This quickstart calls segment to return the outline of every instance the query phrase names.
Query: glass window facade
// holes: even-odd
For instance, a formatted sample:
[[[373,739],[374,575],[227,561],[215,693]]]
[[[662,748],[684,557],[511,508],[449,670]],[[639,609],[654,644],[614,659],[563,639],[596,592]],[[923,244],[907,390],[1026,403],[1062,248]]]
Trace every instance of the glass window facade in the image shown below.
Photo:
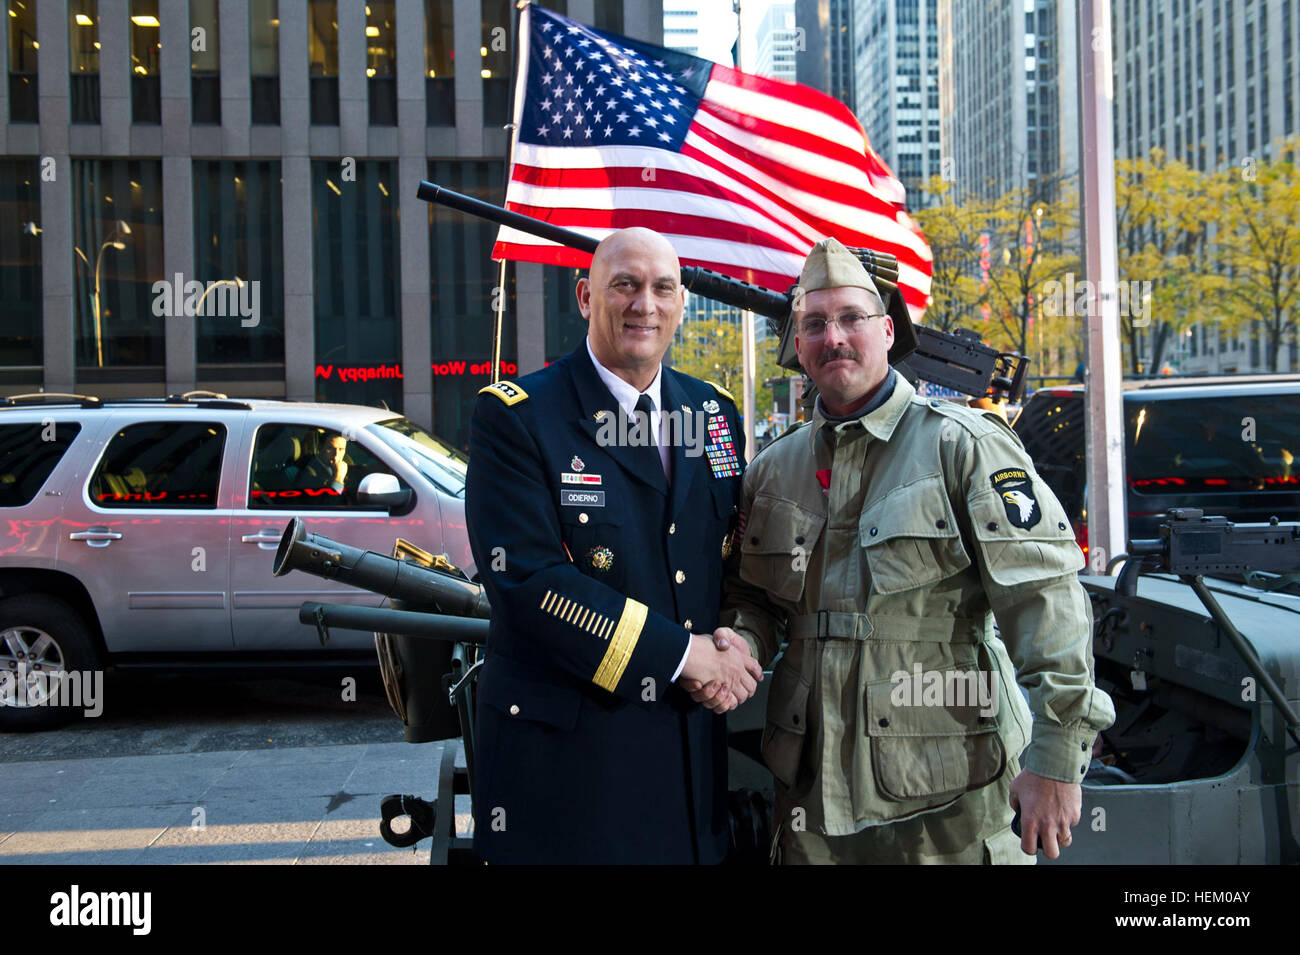
[[[38,106],[37,53],[39,46],[37,38],[35,0],[8,0],[7,7],[9,94],[10,121],[14,123],[35,123],[39,121]]]
[[[426,122],[428,126],[453,126],[455,122],[454,69],[454,0],[425,0]]]
[[[499,287],[500,269],[490,256],[497,226],[432,203],[429,208],[431,239],[432,331],[434,432],[463,451],[468,447],[468,426],[478,389],[489,383],[494,321],[494,290]],[[495,203],[501,202],[505,166],[497,161],[434,161],[429,164],[429,179],[452,190]],[[514,266],[506,264],[505,309],[501,347],[502,378],[516,376],[516,323]]]
[[[0,382],[6,381],[5,366],[38,366],[42,364],[43,309],[39,161],[35,158],[21,159],[0,159],[0,317]]]
[[[218,0],[190,0],[191,99],[192,123],[221,125],[221,110],[219,38]]]
[[[369,122],[373,125],[395,126],[397,122],[396,49],[395,5],[393,0],[371,0],[366,6],[366,68],[369,96]]]
[[[278,0],[249,0],[250,33],[251,123],[277,126],[280,122],[279,39],[279,23]]]
[[[100,119],[99,74],[99,28],[97,0],[69,0],[69,57],[70,75],[69,96],[70,118],[73,123],[98,123]]]
[[[312,162],[313,231],[317,400],[378,405],[380,401],[399,411],[402,403],[400,372],[401,350],[398,204],[394,177],[396,164],[390,161],[347,162],[318,160]]]
[[[207,288],[209,283],[226,282],[226,296],[238,295],[240,311],[226,307],[224,316],[207,309],[197,319],[197,356],[200,383],[204,377],[226,381],[247,375],[268,379],[283,378],[284,347],[281,167],[279,161],[196,161],[193,166],[195,245],[195,278]]]
[[[338,35],[337,8],[334,0],[308,0],[308,43],[311,123],[319,125],[337,125],[339,120],[338,77]]]
[[[158,0],[130,0],[130,21],[132,122],[142,124],[159,124],[161,120],[160,83],[160,25]]]
[[[113,380],[108,371],[120,366],[150,366],[153,374],[134,367],[133,377],[161,377],[164,360],[164,322],[182,320],[156,316],[154,283],[165,276],[163,257],[161,164],[159,160],[73,159],[73,228],[75,267],[74,297],[78,378],[90,382]]]

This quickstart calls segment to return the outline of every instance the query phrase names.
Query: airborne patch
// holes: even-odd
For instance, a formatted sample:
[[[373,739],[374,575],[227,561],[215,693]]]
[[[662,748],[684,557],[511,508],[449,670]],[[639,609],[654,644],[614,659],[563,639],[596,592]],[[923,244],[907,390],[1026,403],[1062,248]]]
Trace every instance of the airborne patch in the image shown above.
[[[994,472],[990,477],[991,484],[1002,500],[1008,518],[1014,526],[1029,530],[1041,520],[1041,509],[1034,495],[1032,480],[1024,469],[1016,468],[1008,468]]]
[[[479,390],[478,394],[489,393],[493,394],[509,406],[527,399],[528,395],[521,387],[513,383],[505,381],[500,381],[484,387]]]

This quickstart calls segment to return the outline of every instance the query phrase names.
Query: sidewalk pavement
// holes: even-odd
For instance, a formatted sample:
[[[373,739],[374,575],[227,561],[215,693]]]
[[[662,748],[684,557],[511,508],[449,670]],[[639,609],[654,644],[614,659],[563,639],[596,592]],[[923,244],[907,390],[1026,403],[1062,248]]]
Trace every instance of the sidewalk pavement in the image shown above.
[[[396,849],[384,842],[378,830],[380,798],[390,793],[411,793],[432,801],[442,743],[414,745],[401,742],[259,750],[20,762],[0,764],[0,864],[371,864],[408,865],[429,864],[429,839],[422,840],[414,849]],[[457,796],[457,832],[466,833],[470,826],[468,796]]]

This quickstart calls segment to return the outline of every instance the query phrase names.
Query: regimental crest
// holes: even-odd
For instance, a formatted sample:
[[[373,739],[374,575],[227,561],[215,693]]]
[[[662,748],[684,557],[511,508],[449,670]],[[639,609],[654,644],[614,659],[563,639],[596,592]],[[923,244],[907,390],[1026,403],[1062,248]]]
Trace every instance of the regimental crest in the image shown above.
[[[593,570],[604,572],[610,571],[614,564],[614,554],[608,546],[598,545],[590,550],[587,555],[588,563]]]
[[[705,412],[712,415],[718,413],[720,409],[719,402],[713,399],[708,399],[703,404],[703,408]]]
[[[578,455],[574,455],[570,463],[571,470],[575,472],[580,472],[585,468],[585,464]]]
[[[1034,495],[1033,482],[1027,471],[1021,468],[1005,468],[997,471],[990,475],[990,482],[1002,501],[1008,518],[1014,526],[1024,529],[1032,529],[1041,519],[1041,509]]]

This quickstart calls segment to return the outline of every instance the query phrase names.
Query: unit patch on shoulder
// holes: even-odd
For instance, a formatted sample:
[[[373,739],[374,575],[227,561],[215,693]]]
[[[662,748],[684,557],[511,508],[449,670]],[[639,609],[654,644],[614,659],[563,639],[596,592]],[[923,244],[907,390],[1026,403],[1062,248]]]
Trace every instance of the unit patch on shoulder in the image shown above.
[[[1008,518],[1014,526],[1029,530],[1041,520],[1041,509],[1034,496],[1032,480],[1027,472],[1020,468],[1007,468],[994,472],[990,477],[991,484],[1002,500]]]
[[[509,406],[527,399],[529,395],[519,386],[511,382],[501,381],[484,387],[479,390],[478,394],[492,393]]]

